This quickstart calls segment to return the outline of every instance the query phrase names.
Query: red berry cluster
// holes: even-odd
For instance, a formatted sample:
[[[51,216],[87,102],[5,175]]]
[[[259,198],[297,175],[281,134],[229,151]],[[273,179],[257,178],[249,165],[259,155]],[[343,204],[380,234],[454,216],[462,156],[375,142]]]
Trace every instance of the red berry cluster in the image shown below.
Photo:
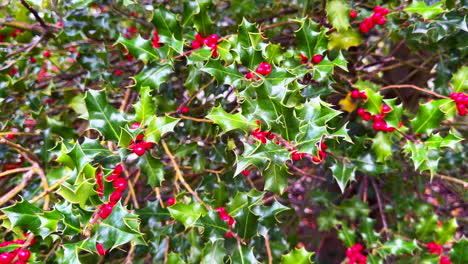
[[[457,107],[458,114],[461,116],[463,116],[467,115],[468,101],[468,95],[467,95],[462,92],[455,92],[450,95],[450,98],[457,104],[456,108]]]
[[[123,177],[119,177],[123,170],[121,163],[114,168],[113,173],[109,176],[107,177],[107,181],[111,181],[113,182],[113,186],[116,188],[112,193],[109,198],[109,202],[102,207],[99,213],[99,217],[103,219],[106,219],[112,212],[113,208],[117,202],[117,201],[121,199],[122,195],[122,194],[126,189],[128,185],[127,183],[127,179]]]
[[[201,48],[203,45],[204,44],[211,49],[213,57],[217,57],[218,55],[217,44],[219,39],[217,35],[216,34],[212,34],[207,37],[208,38],[203,38],[200,34],[196,34],[195,39],[196,40],[192,41],[192,49],[195,50]]]
[[[99,243],[97,241],[96,245],[96,249],[99,255],[103,256],[106,255],[106,251],[103,246]]]
[[[312,61],[315,65],[316,64],[320,63],[323,59],[324,58],[320,55],[315,55],[312,57]],[[308,57],[307,57],[302,53],[300,53],[301,61],[302,64],[307,64],[308,62]]]
[[[366,93],[364,92],[366,91],[352,90],[351,93],[351,97],[355,99],[361,98],[362,99],[366,100],[368,98]]]
[[[360,32],[362,33],[366,33],[376,25],[374,24],[383,25],[387,22],[387,21],[385,17],[384,16],[388,14],[389,10],[380,6],[374,6],[374,11],[371,17],[365,18],[361,24],[360,25]]]
[[[235,224],[235,220],[227,213],[224,207],[219,207],[214,210],[217,211],[219,216],[221,220],[226,221],[228,221],[228,226],[230,227],[234,225]],[[228,238],[232,236],[232,232],[228,231],[225,237]]]
[[[441,255],[443,250],[443,246],[434,242],[431,242],[426,244],[427,249],[428,249],[430,254],[432,254]],[[439,262],[439,264],[450,264],[452,263],[449,258],[445,256],[441,256]]]
[[[354,245],[346,251],[346,255],[349,260],[348,264],[365,264],[367,260],[367,257],[361,253],[363,249],[363,247],[361,244],[357,243]]]
[[[160,38],[157,30],[156,29],[153,33],[153,36],[152,43],[151,43],[154,48],[158,48],[162,46],[162,44],[160,42]]]
[[[382,105],[381,112],[381,114],[377,114],[373,116],[363,108],[359,108],[356,113],[364,119],[362,120],[369,121],[372,117],[373,121],[373,129],[376,131],[388,132],[392,132],[395,131],[395,127],[389,127],[387,123],[385,122],[384,118],[388,112],[390,112],[393,110],[387,105]]]
[[[272,70],[271,64],[269,63],[263,62],[259,64],[260,65],[256,68],[255,72],[257,72],[257,73],[265,76],[270,74]],[[258,80],[259,78],[249,71],[245,74],[246,78],[247,79],[249,80],[255,77],[257,77],[255,80]]]
[[[17,257],[18,260],[13,263],[16,264],[26,264],[29,259],[32,253],[28,250],[20,247],[15,249],[11,252],[4,252],[0,254],[0,264],[9,264]],[[5,247],[13,244],[17,244],[21,245],[25,243],[25,241],[21,239],[17,239],[19,240],[11,241],[5,241],[1,243],[0,242],[0,247]],[[33,245],[36,241],[35,237],[30,243],[30,245]],[[28,234],[24,234],[25,238]]]
[[[133,152],[139,156],[141,156],[145,154],[146,150],[154,146],[152,142],[147,142],[143,140],[144,136],[145,135],[138,135],[136,138],[136,140],[131,142],[130,147],[133,151]]]

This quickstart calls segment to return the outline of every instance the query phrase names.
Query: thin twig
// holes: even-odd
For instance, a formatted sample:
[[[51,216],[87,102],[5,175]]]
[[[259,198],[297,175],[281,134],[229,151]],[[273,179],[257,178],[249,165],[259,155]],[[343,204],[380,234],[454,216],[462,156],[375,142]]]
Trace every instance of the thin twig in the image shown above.
[[[267,252],[268,260],[268,264],[272,264],[273,262],[271,261],[273,261],[271,249],[269,239],[268,233],[267,232],[263,235],[265,240],[265,245]]]
[[[20,0],[21,4],[25,7],[31,12],[41,25],[46,31],[48,30],[48,26],[47,25],[44,21],[39,15],[36,10],[29,5],[25,0]]]
[[[23,168],[18,168],[5,171],[0,173],[0,178],[10,174],[14,174],[20,172],[28,171],[32,169],[32,167],[21,167]]]
[[[375,181],[371,176],[370,180],[375,192],[378,204],[379,211],[381,218],[383,226],[383,228],[385,232],[388,230],[388,226],[387,223],[383,209],[382,203],[380,195],[379,190]],[[388,237],[385,238],[388,240]]]
[[[434,96],[439,98],[448,99],[449,97],[439,94],[435,92],[418,87],[414,85],[404,84],[400,84],[402,85],[391,85],[380,88],[380,90],[384,90],[396,88],[409,88],[417,90],[424,93],[430,94]]]

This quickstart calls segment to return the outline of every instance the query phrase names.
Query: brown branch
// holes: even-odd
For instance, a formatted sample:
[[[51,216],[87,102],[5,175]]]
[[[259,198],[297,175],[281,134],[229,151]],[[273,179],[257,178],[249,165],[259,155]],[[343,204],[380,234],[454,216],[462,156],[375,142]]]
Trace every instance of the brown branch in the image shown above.
[[[21,182],[8,192],[1,197],[0,198],[0,206],[4,204],[14,197],[25,188],[30,180],[34,174],[34,170],[31,170],[24,174],[23,179]]]
[[[379,190],[375,181],[371,176],[370,180],[375,192],[378,204],[379,211],[383,226],[384,231],[386,232],[388,229],[388,227],[384,212],[382,203],[380,195]],[[388,240],[388,237],[385,238]]]
[[[20,172],[28,171],[32,169],[32,167],[22,167],[24,168],[19,168],[8,170],[5,171],[0,173],[0,178],[10,174],[14,174]]]
[[[25,7],[33,14],[36,19],[45,30],[48,31],[48,27],[46,23],[44,21],[39,15],[36,10],[29,5],[25,0],[20,0],[21,4]]]
[[[61,178],[46,190],[29,201],[30,203],[34,203],[48,194],[60,186],[60,185],[71,175],[67,174]]]
[[[439,98],[448,99],[449,97],[439,94],[435,92],[418,87],[414,85],[406,84],[402,84],[400,85],[391,85],[380,88],[380,90],[384,90],[396,88],[409,88],[417,90],[424,93],[430,94],[434,96]]]
[[[264,235],[263,234],[265,241],[265,245],[267,252],[268,260],[268,264],[272,264],[273,262],[271,261],[273,261],[271,249],[269,239],[268,233],[266,231]]]
[[[213,123],[215,122],[213,120],[205,119],[196,118],[183,115],[180,115],[181,118],[194,121],[198,122]]]

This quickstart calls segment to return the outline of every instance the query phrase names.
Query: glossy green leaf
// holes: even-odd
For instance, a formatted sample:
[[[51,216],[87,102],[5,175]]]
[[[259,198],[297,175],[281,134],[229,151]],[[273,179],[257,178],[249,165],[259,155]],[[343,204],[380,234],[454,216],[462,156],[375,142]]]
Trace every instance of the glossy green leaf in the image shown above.
[[[202,263],[222,263],[225,255],[225,249],[222,240],[218,240],[214,242],[208,242],[203,250],[202,257]]]
[[[337,162],[330,167],[333,173],[333,176],[336,180],[342,192],[344,192],[347,184],[355,179],[355,175],[356,167],[352,167],[348,164],[343,162]]]
[[[453,88],[454,92],[463,92],[467,90],[468,90],[468,66],[464,66],[460,68],[459,68],[452,78],[451,81]]]
[[[153,116],[151,120],[149,121],[147,129],[145,133],[144,133],[146,141],[158,143],[162,136],[163,136],[167,133],[172,132],[177,124],[180,120],[179,118],[175,118],[167,116],[161,117]]]
[[[134,105],[135,113],[135,121],[136,121],[144,125],[148,123],[152,116],[155,115],[156,111],[156,105],[152,97],[151,93],[151,89],[148,87],[142,87],[140,90],[140,100]]]
[[[221,106],[217,106],[219,107],[214,107],[206,117],[207,118],[214,121],[214,123],[218,124],[221,128],[223,132],[227,132],[231,130],[240,129],[246,132],[252,130],[256,127],[256,123],[249,121],[243,116],[239,113],[233,114],[227,113]]]
[[[445,12],[444,8],[442,7],[445,1],[441,1],[429,6],[423,1],[414,1],[403,10],[411,14],[415,13],[420,15],[425,19],[432,19],[439,14]]]
[[[343,0],[330,0],[332,1],[327,1],[326,7],[327,17],[329,21],[337,31],[343,31],[347,30],[350,26],[349,19],[349,14],[350,8],[348,3]]]
[[[453,264],[462,264],[468,262],[468,254],[466,254],[466,251],[468,247],[468,241],[466,237],[467,236],[461,236],[463,237],[453,244],[452,249],[450,253],[450,260],[451,260]]]
[[[148,153],[146,153],[146,154],[140,157],[138,161],[138,165],[141,170],[148,178],[148,184],[153,188],[157,186],[161,186],[161,184],[164,180],[164,173],[163,166],[162,162],[158,159],[155,158]]]
[[[311,258],[314,253],[313,252],[309,252],[304,248],[296,248],[292,250],[287,254],[282,256],[281,260],[281,264],[307,264],[312,263]]]
[[[382,245],[382,249],[391,254],[394,255],[412,254],[415,249],[420,249],[418,245],[417,244],[416,240],[408,241],[406,241],[400,238],[394,238]]]
[[[141,87],[149,86],[153,89],[159,90],[160,85],[164,83],[168,79],[170,75],[173,71],[172,67],[168,64],[159,64],[153,63],[155,64],[149,63],[151,64],[146,65],[140,73],[131,78],[136,82],[132,87],[138,91]]]
[[[263,174],[265,178],[265,184],[264,188],[279,195],[281,195],[287,187],[288,185],[288,178],[289,174],[286,166],[280,166],[276,164],[271,164],[263,173]]]
[[[298,43],[297,50],[301,52],[311,60],[314,55],[322,55],[327,48],[326,30],[324,27],[320,28],[319,25],[310,19],[304,19],[298,20],[301,26],[295,33],[296,39]]]
[[[338,49],[342,49],[347,50],[351,47],[355,47],[360,45],[363,41],[361,36],[357,31],[350,29],[349,29],[345,31],[339,31],[333,32],[327,37],[329,38],[328,47],[329,50]]]
[[[233,64],[227,66],[223,66],[219,60],[211,59],[201,70],[208,73],[214,77],[215,77],[219,85],[223,84],[237,86],[244,77],[235,67]]]
[[[448,101],[450,99],[443,99],[441,100],[434,100],[420,105],[419,110],[415,118],[411,120],[411,124],[413,128],[414,134],[430,134],[432,131],[440,126],[440,123],[444,117],[444,113],[440,110],[440,106]]]
[[[13,205],[5,207],[0,210],[7,216],[11,223],[11,227],[21,227],[25,228],[29,230],[36,230],[41,224],[38,214],[42,213],[41,209],[31,204],[27,201],[23,199],[21,202],[17,202]]]
[[[182,223],[185,227],[186,228],[193,226],[202,215],[204,213],[204,209],[202,205],[198,203],[195,202],[190,204],[176,203],[175,205],[168,207],[168,210],[171,215],[172,218],[178,222]]]
[[[372,141],[372,149],[376,155],[377,157],[377,161],[380,162],[385,162],[385,160],[392,156],[392,148],[393,142],[391,138],[392,137],[391,133],[382,132],[378,132]]]

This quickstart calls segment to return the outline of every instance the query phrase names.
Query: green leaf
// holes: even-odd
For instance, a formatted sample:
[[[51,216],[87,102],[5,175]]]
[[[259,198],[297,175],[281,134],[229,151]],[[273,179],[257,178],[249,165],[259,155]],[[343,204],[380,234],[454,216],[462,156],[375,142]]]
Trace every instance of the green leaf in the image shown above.
[[[372,248],[376,247],[378,242],[379,242],[380,237],[381,237],[379,233],[375,232],[374,228],[375,224],[375,220],[371,218],[367,217],[368,218],[364,218],[359,228],[362,237],[365,241],[367,246],[366,248]]]
[[[296,21],[300,22],[301,26],[295,33],[296,38],[297,42],[297,50],[301,52],[311,60],[314,55],[322,55],[327,49],[327,44],[326,31],[327,31],[325,27],[321,27],[316,23],[312,20],[308,18],[302,19]]]
[[[356,231],[350,228],[346,222],[342,222],[341,224],[341,228],[338,231],[338,238],[343,241],[343,242],[348,249],[356,243],[356,235],[357,237]]]
[[[423,1],[413,1],[410,5],[405,8],[404,11],[410,13],[408,14],[412,14],[415,13],[420,15],[425,19],[431,19],[440,14],[446,11],[442,7],[445,1],[441,1],[432,5],[433,6],[427,6],[425,2]]]
[[[86,208],[86,204],[90,197],[96,194],[95,188],[96,184],[94,179],[88,179],[72,185],[65,182],[61,185],[57,192],[61,196],[71,203],[78,203],[81,208]]]
[[[468,241],[467,239],[464,235],[461,239],[453,244],[452,247],[450,254],[450,260],[451,260],[453,264],[459,264],[468,263],[468,254],[466,253],[468,248]]]
[[[108,140],[118,141],[121,133],[121,129],[127,122],[123,113],[114,108],[107,102],[106,93],[104,90],[91,90],[91,89],[87,91],[85,98],[86,105],[89,115],[89,122],[90,128],[96,130]]]
[[[255,258],[255,256],[253,253],[253,248],[244,246],[237,245],[237,249],[232,257],[232,264],[256,264],[260,262]]]
[[[454,149],[455,149],[456,145],[463,139],[455,135],[450,131],[449,132],[445,138],[440,135],[439,133],[431,135],[424,143],[427,144],[428,149],[437,149],[443,147],[448,147]]]
[[[210,17],[210,8],[212,4],[211,0],[197,0],[198,6],[197,12],[193,12],[193,22],[197,30],[202,36],[207,37],[208,35],[209,34],[213,32],[212,29],[214,23],[213,22]]]
[[[225,254],[226,250],[224,246],[223,240],[219,240],[215,242],[210,242],[206,243],[202,253],[202,258],[201,263],[223,263],[223,261]]]
[[[258,219],[259,217],[252,212],[249,208],[245,207],[244,206],[235,216],[236,224],[234,230],[238,236],[244,239],[249,239],[253,237],[258,235]]]
[[[287,187],[288,185],[288,176],[289,174],[287,170],[287,166],[286,165],[282,165],[282,166],[275,164],[271,164],[262,174],[264,175],[265,179],[265,184],[264,189],[275,193],[279,195],[281,195]]]
[[[156,112],[156,106],[154,101],[151,95],[151,91],[150,87],[142,87],[140,90],[140,100],[134,105],[135,113],[135,120],[143,125],[145,125],[151,118]]]
[[[450,220],[443,222],[441,226],[436,228],[437,239],[436,240],[437,243],[443,245],[453,240],[455,235],[456,229],[459,227],[455,218],[450,219]]]
[[[38,214],[42,213],[41,209],[31,204],[23,198],[21,202],[17,202],[13,205],[1,209],[2,212],[7,216],[11,223],[11,227],[20,227],[24,228],[28,230],[37,230],[41,224]]]
[[[173,71],[172,66],[168,64],[151,63],[144,66],[143,70],[137,75],[131,78],[136,82],[133,86],[137,90],[141,89],[141,87],[148,86],[154,89],[159,90],[160,85],[166,81]]]
[[[403,148],[405,153],[411,154],[411,159],[415,167],[415,169],[419,169],[421,171],[429,170],[431,174],[431,179],[434,174],[437,170],[440,157],[438,151],[433,149],[428,149],[428,145],[412,142],[414,141],[407,141]]]
[[[464,67],[460,67],[456,73],[453,76],[451,80],[452,85],[454,92],[463,92],[467,90],[468,90],[468,66],[462,66]]]
[[[179,118],[175,118],[167,116],[161,117],[153,116],[153,118],[149,121],[147,129],[145,133],[145,140],[156,143],[159,142],[160,138],[167,133],[172,132],[173,132],[174,128],[180,120]]]
[[[244,153],[237,157],[237,165],[236,170],[234,174],[235,176],[242,172],[243,170],[252,165],[256,165],[258,167],[263,167],[267,168],[271,162],[278,165],[283,165],[289,157],[290,153],[284,147],[274,144],[262,144],[260,142],[254,145],[244,144]]]
[[[215,242],[216,240],[224,238],[226,234],[229,230],[228,226],[228,222],[221,219],[220,218],[218,213],[214,211],[210,211],[209,213],[204,216],[199,218],[195,224],[197,226],[199,226],[203,228],[203,236],[207,238],[212,242]]]
[[[372,140],[373,144],[372,145],[372,149],[375,153],[377,157],[377,161],[380,162],[385,162],[385,161],[388,157],[392,156],[392,145],[393,141],[391,140],[392,134],[383,132],[378,132],[374,138]]]
[[[347,30],[350,26],[349,20],[349,16],[350,8],[348,3],[347,3],[343,0],[330,0],[332,1],[327,1],[326,7],[327,17],[329,21],[337,31],[343,31]]]
[[[223,66],[219,60],[210,59],[208,63],[201,68],[200,70],[208,73],[217,79],[218,85],[224,85],[222,84],[237,86],[241,81],[245,77],[235,68],[234,64],[232,64],[227,66]]]
[[[347,183],[355,179],[355,175],[356,167],[350,167],[347,163],[341,162],[337,162],[330,167],[333,173],[333,177],[336,179],[339,186],[342,192],[344,192],[346,187]]]
[[[444,113],[440,110],[440,106],[445,103],[446,103],[451,99],[443,99],[441,100],[433,100],[424,104],[421,104],[418,112],[414,119],[411,120],[411,124],[413,128],[414,134],[429,134],[435,129],[440,127],[440,123],[444,117]]]
[[[121,44],[127,49],[129,54],[133,56],[135,59],[142,60],[145,64],[149,61],[155,60],[159,60],[160,56],[157,49],[152,46],[151,40],[145,39],[138,35],[136,37],[129,39],[121,35],[120,35],[115,44]]]
[[[186,229],[189,227],[193,226],[202,215],[205,211],[204,207],[200,204],[195,202],[190,204],[177,203],[174,205],[167,208],[172,218],[178,222],[182,223],[185,227]]]
[[[255,122],[250,122],[243,116],[240,113],[232,114],[227,113],[221,106],[217,106],[219,107],[214,107],[206,117],[207,118],[214,121],[214,123],[218,124],[225,133],[231,130],[240,129],[246,132],[251,131],[256,126]]]
[[[355,47],[358,46],[363,43],[363,41],[361,35],[357,31],[350,29],[349,29],[345,31],[336,31],[331,33],[328,37],[329,38],[328,47],[329,50],[338,49],[342,49],[347,50],[351,47]]]
[[[181,55],[183,52],[183,46],[184,44],[182,34],[182,30],[178,19],[175,13],[172,12],[161,6],[158,6],[158,8],[154,8],[151,21],[158,33],[160,40],[163,44],[168,45]]]
[[[413,254],[414,249],[420,249],[418,245],[416,240],[408,241],[398,238],[394,238],[382,245],[382,249],[393,255],[397,255],[395,256],[406,254]]]
[[[374,92],[374,90],[368,87],[365,91],[368,97],[368,98],[365,103],[363,108],[367,110],[369,112],[374,115],[377,114],[381,114],[383,96],[378,92]]]
[[[269,96],[277,99],[282,102],[286,94],[288,85],[295,80],[296,77],[294,75],[283,69],[275,67],[273,67],[272,71],[269,75],[265,76],[264,87],[267,89]]]
[[[314,253],[313,252],[309,252],[304,248],[296,248],[292,250],[287,254],[282,256],[281,260],[281,264],[307,264],[312,263],[311,258]]]
[[[162,181],[164,181],[164,173],[163,166],[162,162],[158,159],[156,159],[148,153],[146,153],[146,154],[140,157],[138,161],[138,165],[140,169],[148,178],[148,183],[151,187],[152,188],[159,186],[161,186]]]
[[[184,264],[186,263],[181,257],[180,253],[176,253],[172,252],[168,254],[168,258],[166,263],[169,264]]]
[[[96,231],[97,241],[103,245],[107,249],[112,249],[131,241],[136,241],[140,239],[142,235],[139,231],[139,220],[137,215],[128,212],[119,202],[114,207],[109,217],[101,221]]]

